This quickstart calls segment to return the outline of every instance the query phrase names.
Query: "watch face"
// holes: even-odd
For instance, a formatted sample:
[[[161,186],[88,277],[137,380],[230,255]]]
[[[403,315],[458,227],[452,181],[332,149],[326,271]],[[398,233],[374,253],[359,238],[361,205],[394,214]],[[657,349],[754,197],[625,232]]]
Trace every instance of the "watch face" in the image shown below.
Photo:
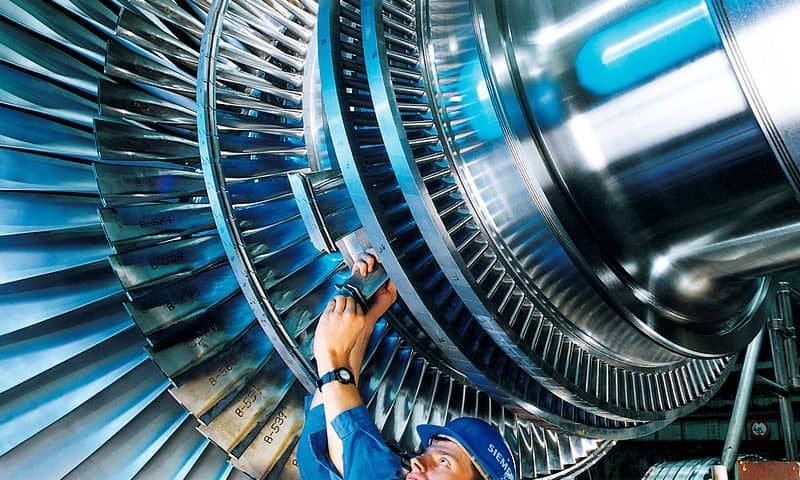
[[[352,376],[350,372],[346,369],[341,369],[337,371],[337,375],[341,380],[345,382],[349,382],[352,380]]]

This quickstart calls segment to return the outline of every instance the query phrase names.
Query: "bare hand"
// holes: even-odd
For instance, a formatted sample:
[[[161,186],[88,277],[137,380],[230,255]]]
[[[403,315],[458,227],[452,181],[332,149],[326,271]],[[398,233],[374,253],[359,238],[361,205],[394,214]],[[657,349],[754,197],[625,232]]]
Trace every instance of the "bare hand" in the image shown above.
[[[358,273],[363,277],[372,272],[374,268],[375,263],[380,263],[380,259],[374,248],[369,248],[360,253],[356,259],[352,268],[352,272],[354,275]]]
[[[388,309],[397,300],[397,291],[395,286],[390,279],[372,296],[371,300],[372,304],[366,313],[368,320],[374,324]],[[373,248],[369,248],[360,254],[356,260],[352,268],[353,275],[358,274],[365,276],[372,272],[376,263],[380,263],[380,259]]]
[[[367,319],[362,309],[353,298],[338,295],[332,299],[321,316],[317,326],[314,341],[314,354],[317,360],[318,372],[321,375],[336,368],[345,367],[352,369],[354,366],[350,364],[350,355],[367,330],[371,333],[372,328],[367,326]]]
[[[368,343],[377,321],[397,299],[397,290],[390,279],[372,296],[370,309],[365,313],[365,324],[355,345],[350,351],[348,361],[349,368],[354,374],[357,384],[360,377],[360,372]],[[374,249],[367,249],[358,256],[352,268],[353,275],[359,274],[365,276],[373,271],[375,264],[381,262]]]
[[[368,321],[372,321],[373,323],[388,310],[393,303],[397,300],[397,290],[392,280],[389,280],[380,287],[380,288],[371,298],[372,303],[367,313]]]

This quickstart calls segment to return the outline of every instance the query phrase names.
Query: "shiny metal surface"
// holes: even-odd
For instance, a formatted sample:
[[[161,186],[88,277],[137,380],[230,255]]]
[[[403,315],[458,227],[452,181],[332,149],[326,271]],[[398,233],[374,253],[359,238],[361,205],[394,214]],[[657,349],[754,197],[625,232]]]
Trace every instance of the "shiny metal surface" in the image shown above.
[[[798,152],[800,148],[800,124],[797,117],[798,100],[793,96],[784,94],[790,86],[791,79],[800,75],[797,65],[782,60],[789,53],[789,45],[796,44],[799,35],[792,20],[800,14],[800,8],[795,1],[782,1],[746,2],[733,0],[724,2],[714,1],[710,2],[716,14],[715,18],[724,46],[743,91],[773,153],[791,182],[794,193],[798,196]]]
[[[0,272],[0,393],[0,472],[9,477],[103,478],[112,475],[121,478],[183,472],[194,478],[227,478],[233,470],[222,451],[193,429],[196,423],[166,392],[169,383],[144,350],[146,342],[122,307],[125,295],[106,259],[113,251],[107,243],[97,241],[103,234],[102,220],[96,210],[102,206],[91,165],[98,155],[83,140],[91,135],[91,118],[97,115],[97,84],[101,82],[105,43],[113,32],[117,7],[107,2],[73,0],[52,2],[4,2],[0,10],[3,33],[0,50],[4,60],[2,90],[3,145],[0,151],[0,201],[3,205]]]
[[[727,478],[727,472],[717,464],[718,458],[714,457],[695,459],[661,463],[651,466],[642,478],[642,480],[671,480],[676,479],[697,480],[723,478]],[[757,462],[765,459],[756,455],[741,455],[734,460],[746,462],[751,461]],[[726,475],[722,477],[715,477],[719,474]]]
[[[141,124],[134,128],[95,122],[99,142],[109,141],[101,156],[109,163],[95,166],[107,206],[100,214],[109,223],[105,230],[118,252],[111,261],[131,297],[126,307],[151,344],[150,354],[176,386],[169,392],[201,422],[200,431],[231,454],[232,464],[256,477],[283,475],[300,425],[298,389],[287,372],[277,368],[289,351],[308,362],[314,322],[322,307],[347,275],[339,254],[320,252],[312,243],[298,203],[311,192],[333,242],[342,239],[346,257],[352,257],[348,235],[357,225],[347,213],[350,201],[336,171],[310,173],[302,191],[290,189],[290,177],[318,162],[337,166],[336,158],[325,159],[324,147],[303,145],[300,100],[293,77],[277,74],[267,63],[246,56],[242,67],[262,69],[263,77],[231,66],[240,60],[224,34],[230,21],[239,39],[252,47],[271,49],[241,29],[241,8],[259,10],[258,3],[231,2],[226,11],[217,3],[214,19],[205,19],[222,33],[218,55],[210,52],[197,63],[182,53],[190,51],[172,42],[170,48],[149,46],[144,39],[167,34],[163,26],[149,25],[130,13],[124,25],[126,39],[217,76],[216,89],[201,89],[197,107],[184,86],[176,87],[172,80],[181,69],[133,56],[116,52],[110,71],[121,78],[138,79],[126,65],[140,65],[159,74],[165,85],[150,81],[147,94],[122,92],[110,85],[108,114],[125,118],[124,108]],[[397,343],[401,337],[385,326],[377,336],[392,341],[374,352],[362,378],[370,382],[364,395],[388,438],[396,438],[407,451],[415,448],[417,440],[409,417],[411,408],[430,409],[432,404],[459,405],[458,398],[418,395],[422,378],[438,370],[431,365],[420,370],[419,355]],[[292,342],[281,341],[282,349],[275,349],[262,337],[250,301],[236,288],[242,279],[258,288]],[[585,444],[577,456],[553,450],[543,474],[582,470],[599,458],[612,444],[566,436],[559,442]],[[194,37],[199,31],[191,20],[177,25],[173,18],[189,15],[187,11],[167,12],[142,4],[135,11],[155,14]],[[283,10],[276,20],[304,39],[313,38],[303,22],[316,19],[312,15],[294,26]],[[307,50],[282,33],[267,28],[265,32],[300,55]],[[198,136],[185,126],[185,107],[200,108]],[[122,145],[122,135],[136,131],[148,136],[148,144],[131,142]],[[401,308],[402,328],[413,339],[415,320]],[[161,142],[170,165],[149,156],[148,152],[160,147],[149,142]],[[282,417],[279,405],[293,405],[291,419]],[[114,161],[135,156],[150,160],[133,164]],[[201,155],[184,155],[183,148],[197,145]],[[267,434],[280,423],[281,441]],[[140,101],[117,107],[120,98],[134,98]],[[312,140],[321,138],[318,131],[302,128]],[[244,134],[254,139],[251,146],[234,136]],[[244,80],[258,90],[239,91]],[[240,112],[242,107],[256,110],[247,117]],[[199,156],[211,166],[200,170]],[[234,248],[238,253],[229,256],[221,250]],[[159,103],[158,116],[148,106]],[[209,34],[200,51],[215,38]],[[288,57],[275,64],[285,69]],[[421,342],[419,348],[430,351],[431,346]],[[217,148],[207,141],[219,137]],[[475,391],[475,399],[487,398]]]
[[[315,322],[324,304],[348,275],[347,262],[365,245],[377,247],[403,298],[375,328],[363,374],[362,393],[379,428],[399,452],[417,448],[414,424],[476,414],[499,426],[514,451],[524,478],[569,478],[599,460],[617,439],[647,434],[713,396],[732,366],[734,353],[752,337],[771,272],[796,266],[795,105],[774,100],[798,72],[781,48],[756,59],[765,24],[787,39],[796,34],[780,22],[797,2],[754,2],[645,1],[515,2],[480,0],[324,2],[277,0],[108,0],[10,1],[0,7],[0,161],[0,319],[0,362],[12,375],[0,379],[0,469],[34,476],[46,466],[35,461],[56,446],[48,474],[78,478],[113,471],[127,477],[241,478],[299,478],[294,459]],[[308,172],[322,181],[293,190],[288,175]],[[303,195],[316,206],[315,229],[303,218]],[[619,41],[631,48],[605,62],[602,50]],[[658,19],[668,19],[650,39],[636,36]],[[322,224],[331,241],[314,244],[311,233]],[[298,382],[285,363],[302,366]]]
[[[422,242],[416,225],[410,221],[407,207],[398,203],[396,182],[403,178],[390,174],[389,161],[396,153],[387,150],[371,128],[358,129],[361,125],[382,127],[381,121],[372,116],[380,113],[379,108],[372,114],[372,101],[368,96],[344,98],[335,94],[348,85],[361,85],[360,72],[365,58],[379,58],[378,54],[336,48],[323,42],[320,46],[322,65],[323,100],[329,119],[334,149],[363,225],[370,239],[381,239],[375,246],[402,296],[415,312],[426,332],[447,348],[443,353],[445,361],[471,382],[506,402],[516,396],[512,403],[543,421],[585,434],[603,436],[629,436],[640,430],[654,428],[654,425],[643,425],[637,430],[623,419],[613,418],[617,423],[584,412],[577,405],[572,416],[554,412],[563,409],[559,399],[553,399],[551,391],[540,386],[539,382],[551,382],[546,376],[531,377],[523,383],[511,383],[520,375],[518,367],[496,348],[491,352],[492,364],[486,363],[486,354],[480,355],[469,347],[479,334],[473,329],[469,329],[469,339],[457,325],[469,320],[468,311],[452,294],[445,296],[440,293],[451,290],[450,279],[437,271],[428,246]],[[336,31],[346,32],[356,45],[362,41],[358,28],[348,28],[347,22],[359,22],[356,7],[343,3],[341,15],[334,5],[326,23],[320,23],[320,39],[335,36]],[[370,25],[377,18],[370,6],[364,6],[360,20],[366,40],[373,30]],[[435,144],[437,138],[423,132],[415,145],[423,147]],[[408,95],[420,95],[424,90],[415,86],[405,84],[396,88]],[[395,52],[394,56],[412,67],[418,60],[410,55]],[[497,362],[509,369],[505,375],[497,376]],[[376,185],[364,180],[381,175],[384,181]],[[399,78],[407,77],[398,66]],[[420,276],[419,270],[422,265],[426,275]],[[414,18],[409,16],[404,21],[411,22]],[[485,329],[489,325],[480,322]],[[454,189],[445,187],[446,192]]]
[[[747,105],[718,39],[712,37],[705,46],[655,71],[644,73],[612,92],[587,94],[579,69],[586,63],[583,52],[621,30],[641,44],[621,44],[626,56],[651,47],[649,36],[635,37],[636,28],[646,32],[645,17],[669,4],[654,2],[639,4],[625,2],[612,8],[603,2],[591,2],[562,11],[533,6],[486,2],[481,8],[486,40],[507,50],[504,62],[489,67],[496,79],[489,78],[506,113],[500,120],[507,123],[520,148],[517,159],[520,175],[526,175],[537,202],[546,202],[557,232],[569,236],[567,252],[589,278],[624,319],[617,328],[600,331],[578,320],[578,327],[610,347],[628,322],[670,350],[696,356],[716,355],[736,348],[754,333],[751,320],[765,293],[765,279],[749,279],[744,272],[719,272],[696,260],[691,251],[728,240],[738,232],[750,234],[781,226],[796,213],[789,186],[776,164],[768,161],[769,151]],[[764,207],[750,209],[755,217],[741,218],[739,225],[714,226],[740,208],[739,200]],[[703,2],[685,2],[686,11],[712,22]],[[690,209],[681,201],[698,195],[703,200]],[[639,356],[657,353],[643,344]],[[571,28],[568,34],[558,35],[562,23]],[[673,45],[686,40],[679,29]],[[684,113],[701,102],[709,107]],[[696,162],[699,157],[714,158],[714,162]],[[521,101],[524,108],[518,110],[510,104]],[[620,69],[619,76],[636,74]],[[712,28],[707,35],[717,36]]]
[[[712,467],[719,459],[713,458],[690,460],[675,462],[666,462],[654,465],[643,475],[643,480],[662,480],[679,478],[689,480],[699,480],[709,478]]]
[[[367,61],[367,71],[385,144],[390,151],[389,157],[400,181],[400,187],[424,238],[452,286],[470,310],[505,351],[530,374],[538,378],[559,378],[558,383],[547,383],[547,387],[572,402],[582,395],[586,402],[596,406],[602,401],[607,415],[609,411],[619,412],[623,409],[614,405],[634,405],[635,400],[625,395],[608,396],[599,400],[586,390],[595,386],[581,381],[582,346],[577,347],[557,329],[553,327],[548,314],[553,309],[541,302],[541,295],[526,297],[525,286],[504,270],[500,247],[486,240],[488,236],[476,223],[474,210],[470,211],[469,185],[458,185],[460,179],[455,174],[457,167],[450,170],[444,160],[458,152],[453,145],[441,152],[445,139],[430,144],[437,150],[433,152],[417,146],[410,148],[403,143],[420,134],[416,122],[400,119],[403,115],[410,119],[407,109],[409,98],[401,88],[387,96],[381,91],[394,88],[391,78],[397,79],[397,68],[389,69],[387,64]],[[435,89],[427,94],[428,98],[436,98],[439,79],[430,70],[446,78],[445,69],[463,71],[464,60],[455,69],[445,63],[440,69],[425,69],[429,74],[420,85]],[[595,376],[614,376],[613,382],[625,382],[626,372],[590,359],[584,363],[596,372]],[[433,120],[440,132],[452,121],[466,122],[456,113],[437,111],[443,118]],[[459,23],[450,16],[447,21],[423,26],[422,38],[435,25],[448,25],[439,28],[443,36]],[[679,375],[673,376],[657,376],[656,382],[668,382],[663,391],[688,390],[688,386],[672,384]],[[366,49],[378,48],[367,58],[385,59],[386,55],[379,42],[375,48],[367,41]],[[453,2],[442,3],[468,20],[464,7]],[[543,324],[533,331],[533,342],[525,336],[534,318]],[[633,383],[643,381],[642,391],[652,388],[652,378],[630,379]],[[439,66],[434,62],[443,60],[435,55],[427,59],[427,65]],[[462,93],[461,89],[451,95],[454,101],[461,103]],[[404,95],[402,109],[394,96]],[[553,365],[561,365],[566,371],[553,371]],[[429,108],[424,98],[419,103],[423,110]],[[385,49],[392,52],[392,41],[386,43]],[[370,42],[371,29],[367,28],[365,34]],[[632,418],[641,418],[641,409]],[[419,48],[425,53],[432,48]],[[480,149],[464,149],[471,153]],[[460,137],[469,138],[466,131]],[[579,361],[570,361],[570,355]]]
[[[351,199],[348,194],[341,173],[337,170],[322,170],[311,173],[301,172],[288,174],[288,178],[301,215],[312,242],[317,249],[325,253],[337,251],[336,242],[360,228],[360,224],[353,208]]]
[[[728,428],[719,463],[728,471],[733,471],[734,466],[741,442],[751,398],[761,344],[764,336],[762,330],[749,344],[743,361],[741,374],[731,415],[731,421]]]
[[[215,105],[216,99],[217,65],[224,17],[228,7],[228,1],[214,1],[211,6],[203,37],[198,68],[198,85],[197,89],[198,107],[198,127],[199,151],[202,162],[206,187],[210,193],[209,202],[227,254],[236,266],[233,271],[245,296],[253,307],[258,321],[262,324],[271,342],[282,354],[283,359],[308,390],[314,390],[313,367],[305,360],[293,338],[280,322],[275,306],[269,300],[266,292],[256,276],[255,266],[245,249],[244,241],[238,228],[231,203],[225,196],[224,179],[221,163],[222,149]]]

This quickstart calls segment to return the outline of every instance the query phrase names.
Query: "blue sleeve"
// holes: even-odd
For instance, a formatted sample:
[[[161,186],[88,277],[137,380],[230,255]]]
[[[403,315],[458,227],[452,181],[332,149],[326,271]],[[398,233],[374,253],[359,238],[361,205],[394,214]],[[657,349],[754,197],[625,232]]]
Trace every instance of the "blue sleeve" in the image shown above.
[[[343,442],[343,453],[344,479],[381,479],[392,480],[401,478],[401,465],[398,458],[391,451],[382,439],[381,435],[365,407],[363,405],[341,413],[332,422],[332,426]]]
[[[339,478],[328,456],[328,449],[324,410],[321,404],[312,409],[308,409],[313,396],[308,395],[305,400],[305,421],[301,436],[299,440],[296,456],[301,477],[304,480],[327,480]]]

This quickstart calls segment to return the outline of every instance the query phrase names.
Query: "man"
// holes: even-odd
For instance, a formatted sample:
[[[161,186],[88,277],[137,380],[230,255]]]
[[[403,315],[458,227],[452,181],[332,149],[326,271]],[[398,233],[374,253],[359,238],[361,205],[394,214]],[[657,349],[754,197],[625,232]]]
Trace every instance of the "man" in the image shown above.
[[[390,279],[372,298],[372,305],[365,313],[352,297],[337,296],[331,300],[320,319],[315,333],[314,350],[321,385],[306,407],[306,421],[298,447],[297,459],[302,480],[354,479],[359,480],[389,480],[403,478],[399,460],[387,447],[364,405],[357,388],[360,370],[367,344],[376,322],[396,300],[397,292]],[[424,449],[421,454],[411,459],[407,480],[516,480],[515,467],[509,450],[498,431],[482,420],[471,418],[459,418],[443,426],[421,425],[417,427]],[[374,251],[367,251],[354,263],[353,272],[365,276],[372,271],[377,258]]]

